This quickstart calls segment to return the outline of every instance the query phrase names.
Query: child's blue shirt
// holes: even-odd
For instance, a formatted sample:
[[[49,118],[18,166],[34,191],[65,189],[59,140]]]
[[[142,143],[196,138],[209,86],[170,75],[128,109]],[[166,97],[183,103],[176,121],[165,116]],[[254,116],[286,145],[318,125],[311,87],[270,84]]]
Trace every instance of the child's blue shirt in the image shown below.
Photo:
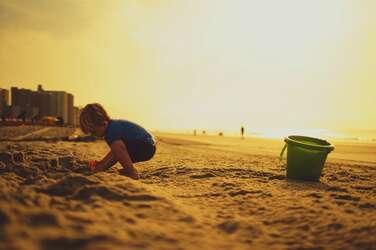
[[[110,145],[116,140],[121,140],[125,143],[127,141],[134,140],[138,140],[143,141],[147,143],[155,144],[155,140],[152,134],[151,134],[145,129],[139,125],[133,122],[125,120],[112,120],[111,118],[105,132],[104,138],[108,145]]]

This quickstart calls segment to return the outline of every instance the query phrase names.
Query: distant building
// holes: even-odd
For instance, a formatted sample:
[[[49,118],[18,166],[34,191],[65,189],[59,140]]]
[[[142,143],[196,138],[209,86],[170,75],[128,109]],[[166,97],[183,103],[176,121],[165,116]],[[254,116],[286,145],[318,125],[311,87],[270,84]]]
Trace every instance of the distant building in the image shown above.
[[[50,104],[51,94],[50,94],[46,92],[38,92],[39,94],[39,114],[41,117],[48,116],[52,113],[51,110]]]
[[[33,108],[39,108],[35,106],[34,105],[35,99],[36,99],[33,94],[33,91],[28,89],[19,89],[16,87],[12,87],[11,90],[11,104],[10,115],[14,118],[16,118],[21,115],[27,119],[28,119],[32,118],[36,110]],[[37,110],[37,114],[38,112],[40,110]]]
[[[63,91],[46,91],[46,92],[51,94],[51,97],[50,108],[52,108],[51,116],[61,117],[66,125],[68,122],[68,100],[67,93]]]
[[[10,105],[9,110],[7,115],[11,118],[17,118],[21,113],[21,107],[17,106],[11,106]]]
[[[32,92],[34,91],[27,89],[19,89],[16,87],[12,87],[11,90],[11,102],[12,106],[18,106],[22,109],[32,105]]]
[[[48,115],[53,116],[57,116],[57,110],[58,100],[57,95],[56,93],[48,92],[47,92],[49,95],[49,111]]]
[[[73,108],[74,112],[74,120],[73,125],[77,127],[80,125],[80,119],[81,109],[79,107],[75,107]]]
[[[45,116],[49,116],[60,117],[63,119],[65,124],[74,125],[74,96],[71,94],[64,91],[47,91],[43,89],[42,85],[38,85],[38,90],[34,91],[27,89],[19,89],[16,87],[11,87],[12,105],[12,116],[16,117],[21,114],[25,115],[26,119],[31,119],[37,116],[41,117]]]
[[[68,93],[67,96],[67,123],[71,125],[74,125],[74,96],[72,94]]]
[[[10,103],[9,96],[9,90],[0,88],[0,115],[5,115],[6,111],[7,110]]]

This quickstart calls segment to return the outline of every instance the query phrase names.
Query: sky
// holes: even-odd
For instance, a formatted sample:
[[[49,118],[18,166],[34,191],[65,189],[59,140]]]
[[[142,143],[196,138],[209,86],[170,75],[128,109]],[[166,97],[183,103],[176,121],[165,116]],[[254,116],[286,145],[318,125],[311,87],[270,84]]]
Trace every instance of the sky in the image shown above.
[[[76,106],[98,101],[107,109],[112,117],[132,120],[152,129],[198,129],[238,131],[242,124],[249,130],[264,128],[331,129],[376,129],[376,0],[314,0],[262,0],[152,0],[80,0],[5,0],[0,2],[0,87],[7,88],[14,86],[35,89],[38,83],[48,90],[64,90],[74,94]]]

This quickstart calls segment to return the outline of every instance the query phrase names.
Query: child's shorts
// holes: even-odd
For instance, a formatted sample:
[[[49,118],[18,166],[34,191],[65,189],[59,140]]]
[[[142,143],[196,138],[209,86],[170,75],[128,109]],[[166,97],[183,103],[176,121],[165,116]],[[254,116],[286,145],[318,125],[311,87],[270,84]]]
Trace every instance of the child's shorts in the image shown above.
[[[145,161],[150,160],[154,155],[156,150],[156,146],[154,144],[140,140],[129,140],[125,142],[126,146],[131,159],[133,163]]]

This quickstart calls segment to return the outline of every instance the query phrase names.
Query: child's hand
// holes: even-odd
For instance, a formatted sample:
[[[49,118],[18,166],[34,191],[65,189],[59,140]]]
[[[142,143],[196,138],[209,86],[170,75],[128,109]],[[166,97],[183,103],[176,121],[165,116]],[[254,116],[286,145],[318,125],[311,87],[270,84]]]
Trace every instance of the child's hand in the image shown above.
[[[88,167],[91,172],[95,172],[96,168],[96,167],[98,163],[96,160],[93,160],[88,162]]]

